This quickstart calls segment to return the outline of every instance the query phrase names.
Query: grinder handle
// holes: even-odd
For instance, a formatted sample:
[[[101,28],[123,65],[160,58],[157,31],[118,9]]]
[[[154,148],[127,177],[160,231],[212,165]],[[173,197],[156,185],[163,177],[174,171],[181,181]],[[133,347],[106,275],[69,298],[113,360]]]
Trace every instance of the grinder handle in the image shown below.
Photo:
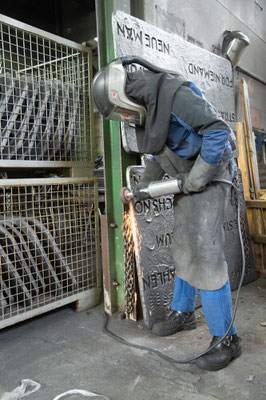
[[[177,194],[182,192],[182,182],[183,181],[172,178],[164,181],[159,181],[151,182],[146,190],[147,191],[148,191],[150,197],[153,198],[169,195],[173,194]]]
[[[155,181],[150,183],[147,187],[148,188],[140,189],[140,193],[141,192],[149,193],[148,194],[150,198],[155,198],[167,195],[182,193],[182,182],[181,180],[173,179],[167,179],[169,180],[161,181]],[[124,204],[128,204],[133,198],[134,196],[133,191],[131,191],[126,187],[122,187],[120,191],[120,199]]]

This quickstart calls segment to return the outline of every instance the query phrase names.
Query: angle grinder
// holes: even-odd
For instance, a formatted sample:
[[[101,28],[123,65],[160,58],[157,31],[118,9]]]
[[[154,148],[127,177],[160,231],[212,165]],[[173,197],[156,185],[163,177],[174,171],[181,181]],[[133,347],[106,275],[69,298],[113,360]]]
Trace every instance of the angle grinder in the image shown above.
[[[164,181],[156,181],[152,182],[146,187],[139,190],[139,192],[147,194],[147,197],[151,198],[155,198],[168,195],[182,193],[182,181],[175,179],[168,179]],[[124,204],[128,204],[134,197],[134,191],[126,187],[122,187],[120,191],[120,199]]]

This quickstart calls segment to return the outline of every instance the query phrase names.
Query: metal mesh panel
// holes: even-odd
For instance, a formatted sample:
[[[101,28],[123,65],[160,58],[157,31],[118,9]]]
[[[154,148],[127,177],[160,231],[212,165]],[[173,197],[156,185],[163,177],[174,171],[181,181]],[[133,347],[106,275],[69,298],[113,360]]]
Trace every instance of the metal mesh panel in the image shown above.
[[[75,178],[62,178],[64,179],[26,180],[0,180],[0,321],[69,296],[99,286],[97,195],[97,181],[93,178],[89,179]]]
[[[85,51],[76,48],[66,45],[62,39],[60,43],[48,38],[46,32],[41,35],[21,29],[0,20],[0,111],[1,125],[0,148],[0,160],[85,162],[90,160],[90,153],[89,136],[90,132],[89,117],[89,53],[84,46],[76,45]]]

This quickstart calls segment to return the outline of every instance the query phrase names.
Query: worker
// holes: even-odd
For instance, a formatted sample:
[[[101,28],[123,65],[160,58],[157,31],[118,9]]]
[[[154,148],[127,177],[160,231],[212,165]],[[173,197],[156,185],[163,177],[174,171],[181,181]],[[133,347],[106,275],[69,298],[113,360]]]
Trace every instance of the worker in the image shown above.
[[[162,178],[165,175],[182,180],[182,193],[174,196],[173,212],[174,216],[174,229],[171,249],[176,268],[173,297],[170,310],[165,319],[154,324],[152,331],[159,336],[168,336],[183,330],[196,329],[195,307],[197,288],[200,292],[202,305],[207,324],[212,338],[210,347],[217,343],[226,333],[232,318],[232,305],[227,266],[224,251],[224,240],[223,221],[224,213],[229,196],[229,186],[219,182],[211,182],[215,179],[231,179],[233,174],[232,147],[230,141],[231,130],[212,105],[206,100],[198,87],[178,73],[154,72],[143,70],[132,72],[124,72],[124,77],[113,85],[113,89],[106,86],[111,79],[106,70],[101,70],[95,78],[93,86],[93,97],[97,108],[106,118],[126,120],[139,114],[138,122],[143,119],[143,110],[145,110],[145,121],[143,125],[136,124],[136,137],[139,153],[152,155],[147,161],[143,177],[133,190],[135,200],[145,200],[148,195],[140,191],[151,182]],[[218,370],[225,367],[235,358],[241,355],[241,338],[237,334],[236,327],[234,323],[226,337],[215,347],[206,354],[198,358],[195,362],[198,367],[207,370]],[[121,107],[117,101],[114,107],[110,98],[110,89],[113,97],[121,101]]]

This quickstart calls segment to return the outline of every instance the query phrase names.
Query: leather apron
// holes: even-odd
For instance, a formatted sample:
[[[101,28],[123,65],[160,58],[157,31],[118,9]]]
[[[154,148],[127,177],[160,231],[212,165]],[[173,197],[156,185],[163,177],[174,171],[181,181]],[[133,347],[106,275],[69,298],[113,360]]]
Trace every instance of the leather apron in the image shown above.
[[[203,192],[196,193],[175,195],[173,211],[174,215],[174,229],[171,250],[176,269],[176,276],[184,280],[194,287],[205,290],[216,290],[221,288],[226,282],[228,278],[227,265],[224,252],[225,237],[223,228],[224,214],[229,196],[230,186],[222,183],[210,183]],[[193,165],[194,161],[184,159],[178,156],[165,146],[162,151],[154,156],[162,168],[169,176],[174,177],[179,173],[185,173],[189,172]],[[230,180],[229,164],[221,162],[217,167],[217,173],[214,178],[221,178]]]

